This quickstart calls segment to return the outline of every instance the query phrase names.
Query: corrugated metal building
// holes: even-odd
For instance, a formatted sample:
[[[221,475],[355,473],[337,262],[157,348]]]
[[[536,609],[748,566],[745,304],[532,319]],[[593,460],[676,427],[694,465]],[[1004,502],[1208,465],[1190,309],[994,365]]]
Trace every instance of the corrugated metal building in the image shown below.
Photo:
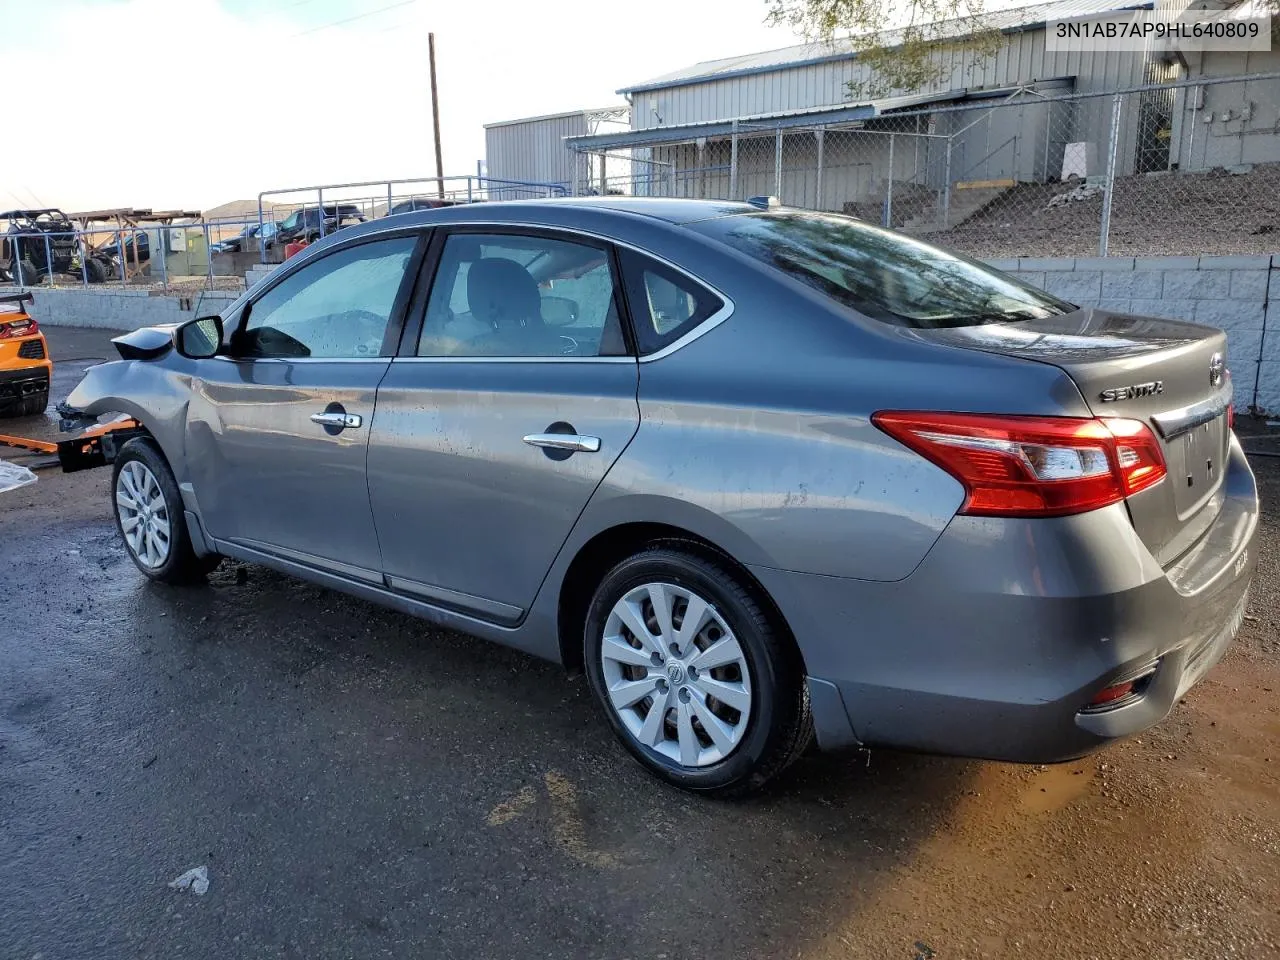
[[[627,129],[630,112],[626,104],[583,110],[485,124],[487,176],[493,179],[557,184],[569,189],[573,187],[576,155],[565,146],[565,138],[598,134],[609,129],[622,132]]]
[[[1153,0],[1059,0],[984,16],[984,23],[1004,33],[998,53],[984,57],[965,41],[969,25],[957,21],[953,41],[938,47],[939,78],[921,90],[864,102],[850,101],[850,87],[868,79],[868,69],[847,45],[806,44],[700,64],[620,89],[632,105],[630,130],[568,137],[568,144],[581,152],[624,154],[633,161],[633,192],[726,197],[778,192],[786,203],[836,210],[883,193],[889,180],[936,191],[959,181],[1009,180],[1042,182],[1060,175],[1066,143],[1087,142],[1091,173],[1102,171],[1114,101],[1102,93],[1196,76],[1240,75],[1280,69],[1280,52],[1195,54],[1177,62],[1140,53],[1047,51],[1046,22],[1120,10],[1153,9]],[[1254,117],[1249,133],[1208,120],[1229,114],[1213,108],[1252,101],[1278,114],[1280,82],[1261,82],[1130,97],[1123,102],[1116,170],[1121,174],[1179,166],[1187,169],[1280,159],[1280,115]],[[1017,107],[994,109],[996,103],[1012,99]]]
[[[645,194],[739,198],[776,192],[787,204],[833,210],[876,206],[888,191],[917,191],[941,210],[955,184],[992,181],[1047,182],[1061,176],[1067,144],[1085,143],[1089,174],[1103,173],[1114,106],[1110,92],[1181,79],[1280,71],[1280,49],[1266,53],[1158,54],[1091,51],[1060,52],[1046,50],[1046,24],[1053,20],[1093,16],[1114,10],[1153,10],[1155,0],[1057,0],[983,16],[983,24],[1003,32],[1003,42],[994,56],[978,53],[965,20],[944,26],[936,53],[937,79],[923,88],[865,101],[851,100],[850,88],[869,80],[869,70],[848,44],[805,44],[699,64],[620,89],[631,108],[574,112],[486,126],[488,165],[492,177],[556,182],[578,192],[617,191]],[[1162,90],[1123,98],[1116,155],[1118,175],[1169,169],[1203,170],[1209,167],[1280,160],[1280,80]],[[609,180],[600,180],[607,156]]]

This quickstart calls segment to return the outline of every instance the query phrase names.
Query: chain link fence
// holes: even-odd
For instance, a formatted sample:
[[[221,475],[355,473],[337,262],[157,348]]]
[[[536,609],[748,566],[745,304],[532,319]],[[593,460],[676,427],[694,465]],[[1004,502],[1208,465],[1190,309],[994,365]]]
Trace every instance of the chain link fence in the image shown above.
[[[788,206],[850,214],[980,256],[991,258],[1270,253],[1280,234],[1280,73],[1177,81],[1173,67],[1152,63],[1142,88],[1063,95],[1027,87],[1000,97],[959,105],[886,112],[873,118],[843,125],[805,126],[737,122],[728,136],[674,140],[605,154],[578,148],[576,192],[729,199],[774,195]]]

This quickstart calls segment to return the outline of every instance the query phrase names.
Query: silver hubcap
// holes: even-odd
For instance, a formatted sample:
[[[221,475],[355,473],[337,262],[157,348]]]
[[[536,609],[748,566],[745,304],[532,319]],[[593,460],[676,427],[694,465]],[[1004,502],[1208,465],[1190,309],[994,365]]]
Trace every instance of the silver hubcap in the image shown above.
[[[115,492],[117,511],[126,543],[130,551],[144,567],[152,569],[162,566],[168,558],[170,549],[170,520],[168,508],[158,481],[146,465],[135,459],[125,464],[118,475]]]
[[[610,705],[631,736],[643,746],[685,767],[702,767],[727,758],[741,742],[751,716],[752,691],[749,667],[738,640],[715,608],[691,590],[671,584],[651,583],[630,590],[610,611],[601,640],[603,675]]]

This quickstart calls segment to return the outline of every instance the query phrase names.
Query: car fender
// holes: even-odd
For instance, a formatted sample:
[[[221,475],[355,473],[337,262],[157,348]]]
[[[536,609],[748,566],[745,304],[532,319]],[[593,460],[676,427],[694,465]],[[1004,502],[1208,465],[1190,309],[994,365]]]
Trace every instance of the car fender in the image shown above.
[[[141,423],[156,441],[181,484],[185,479],[185,431],[191,381],[190,375],[153,361],[123,360],[95,365],[89,368],[84,377],[67,398],[67,405],[94,417],[111,413],[126,414]]]

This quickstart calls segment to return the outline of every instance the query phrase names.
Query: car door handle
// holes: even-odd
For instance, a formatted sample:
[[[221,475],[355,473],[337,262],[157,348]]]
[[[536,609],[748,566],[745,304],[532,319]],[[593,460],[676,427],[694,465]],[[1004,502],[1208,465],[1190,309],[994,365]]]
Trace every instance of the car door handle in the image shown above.
[[[523,442],[532,446],[577,452],[600,452],[601,442],[599,437],[568,434],[549,434],[531,434],[523,437]]]
[[[342,428],[359,428],[362,424],[362,418],[358,415],[336,412],[325,412],[310,415],[310,420],[325,427]]]

